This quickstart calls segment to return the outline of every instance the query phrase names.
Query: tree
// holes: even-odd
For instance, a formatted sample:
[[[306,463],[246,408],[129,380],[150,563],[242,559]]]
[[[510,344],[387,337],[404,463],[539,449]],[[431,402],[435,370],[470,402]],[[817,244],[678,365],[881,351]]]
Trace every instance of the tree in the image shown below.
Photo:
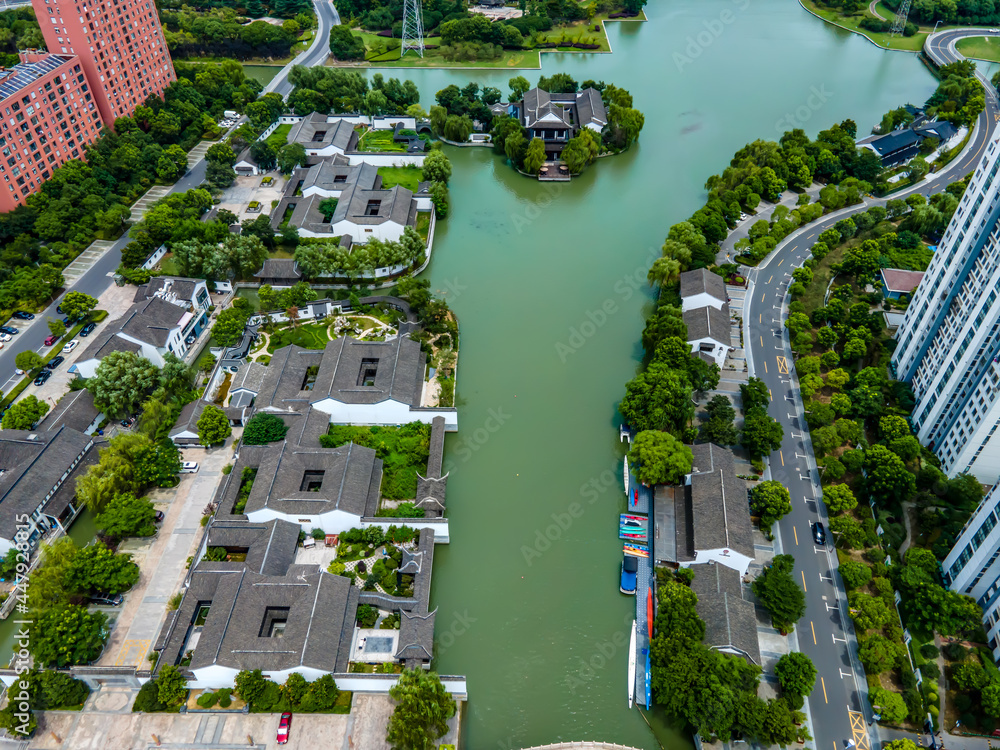
[[[106,636],[107,615],[100,612],[90,613],[83,607],[64,604],[37,612],[29,648],[39,666],[49,667],[65,667],[90,663],[101,654]]]
[[[118,417],[136,412],[146,393],[156,386],[158,379],[158,370],[150,361],[132,352],[124,351],[112,351],[104,357],[97,368],[94,376],[87,381],[86,387],[93,394],[96,407],[112,416]]]
[[[425,181],[434,182],[441,182],[447,184],[452,174],[452,167],[450,161],[443,151],[435,150],[426,155],[422,170],[422,176]]]
[[[751,490],[751,504],[753,512],[760,517],[761,527],[768,528],[792,510],[790,495],[789,491],[779,482],[775,480],[764,480]]]
[[[784,693],[797,696],[808,696],[814,687],[817,671],[809,657],[800,652],[791,652],[782,656],[775,665],[774,672]]]
[[[882,687],[875,687],[869,690],[869,700],[873,707],[880,715],[883,721],[890,724],[901,724],[906,718],[909,712],[901,696]]]
[[[64,315],[72,321],[83,321],[98,304],[97,299],[85,293],[74,291],[70,291],[63,298],[60,304]]]
[[[212,145],[207,149],[204,157],[207,162],[212,163],[222,164],[226,166],[231,166],[236,163],[237,154],[229,144],[220,142]]]
[[[287,678],[285,683],[281,688],[282,695],[289,703],[294,708],[298,708],[309,688],[309,684],[303,676],[297,672],[292,672]]]
[[[204,408],[197,422],[199,442],[206,447],[223,442],[232,432],[229,421],[223,410],[209,403]]]
[[[51,334],[60,338],[66,334],[66,327],[61,319],[47,319],[47,325]]]
[[[265,171],[269,171],[274,169],[277,163],[275,150],[267,140],[257,140],[250,147],[250,155],[257,163],[260,168]]]
[[[767,387],[760,378],[750,377],[747,383],[740,385],[740,390],[743,409],[745,414],[755,407],[761,407],[766,408],[770,403],[770,393]]]
[[[27,372],[37,369],[43,366],[44,362],[43,358],[35,352],[30,350],[25,350],[17,354],[15,358],[15,363],[18,369]]]
[[[430,185],[429,190],[432,203],[435,209],[435,214],[437,218],[446,218],[449,212],[450,198],[448,188],[444,183],[435,182]]]
[[[158,700],[167,706],[173,706],[181,704],[187,696],[187,682],[180,670],[175,665],[166,665],[160,671],[156,679]]]
[[[859,629],[864,630],[880,629],[892,621],[892,614],[886,602],[882,599],[863,592],[851,592],[848,596],[849,607],[852,618]]]
[[[790,555],[778,555],[773,558],[771,566],[765,568],[752,585],[753,592],[769,612],[775,627],[781,631],[789,631],[805,612],[805,595],[790,574],[794,567],[794,558]]]
[[[156,531],[156,511],[151,502],[145,498],[137,497],[131,493],[122,493],[114,497],[107,505],[104,510],[96,516],[95,523],[98,529],[108,536],[118,538],[152,536]]]
[[[220,189],[224,189],[232,185],[235,180],[236,176],[235,172],[231,166],[219,163],[209,162],[206,169],[206,180],[214,187]]]
[[[245,702],[251,706],[260,699],[266,689],[268,680],[264,676],[260,669],[253,670],[241,670],[236,676],[234,681],[235,689],[238,694]]]
[[[668,432],[650,431],[646,430],[637,434],[633,442],[629,457],[633,465],[638,465],[638,476],[641,482],[648,485],[680,483],[684,476],[691,472],[693,457],[692,450]]]
[[[525,93],[531,88],[529,81],[523,76],[516,76],[508,80],[508,86],[510,90],[510,102],[522,101]]]
[[[665,365],[654,362],[626,385],[626,394],[618,409],[628,424],[638,431],[655,430],[671,430],[677,435],[686,427],[694,412],[694,405],[691,400],[692,390],[683,374]]]
[[[28,395],[10,406],[0,423],[3,429],[26,430],[32,429],[49,410],[49,405],[32,395]]]
[[[66,568],[64,580],[68,590],[83,594],[88,594],[97,592],[115,594],[129,590],[139,578],[139,569],[128,554],[117,554],[102,543],[97,542],[81,549],[75,554]]]
[[[883,445],[873,445],[865,453],[866,486],[872,497],[877,501],[884,503],[904,501],[914,494],[916,487],[914,475],[909,472],[901,459]]]
[[[227,308],[219,314],[212,328],[212,335],[218,345],[225,347],[234,346],[242,338],[247,320],[247,315],[242,311],[235,308]]]
[[[524,169],[531,174],[537,174],[544,163],[546,158],[546,154],[543,141],[538,138],[533,138],[528,145],[524,158]]]
[[[443,135],[445,139],[455,142],[462,143],[467,142],[474,128],[472,121],[467,115],[449,115],[445,121]]]
[[[827,486],[823,488],[823,500],[831,511],[837,513],[845,511],[852,510],[857,506],[858,502],[848,484],[837,484],[835,485]]]
[[[768,455],[780,447],[784,434],[782,426],[775,420],[769,416],[764,408],[758,406],[750,409],[746,412],[743,429],[740,434],[740,443],[749,451],[752,456],[760,457]]]
[[[277,416],[264,412],[258,412],[248,421],[244,429],[242,440],[245,445],[260,445],[283,440],[288,430],[288,426]]]
[[[447,721],[456,713],[456,703],[444,687],[436,673],[415,669],[404,671],[397,682],[389,691],[390,695],[397,703],[389,722],[386,739],[395,750],[430,750],[438,745],[436,741],[448,731]]]
[[[359,60],[365,57],[366,48],[362,38],[353,34],[349,25],[344,24],[331,27],[329,38],[330,53],[336,60]]]
[[[710,418],[701,425],[701,439],[724,446],[732,445],[737,442],[738,436],[734,425],[735,411],[729,398],[720,394],[713,397],[709,402],[706,408]]]
[[[298,166],[305,163],[306,155],[304,147],[298,143],[290,143],[283,146],[278,150],[277,157],[277,164],[279,169],[283,174],[288,175]]]
[[[323,711],[334,707],[339,696],[340,691],[332,675],[327,673],[310,684],[308,690],[302,700],[301,707],[303,711]]]
[[[904,647],[880,634],[873,634],[865,639],[860,645],[858,655],[860,660],[864,667],[867,674],[876,675],[896,668],[905,657]]]
[[[851,560],[840,564],[838,569],[845,584],[848,588],[860,588],[866,585],[871,581],[872,575],[872,571],[869,566],[861,562]]]

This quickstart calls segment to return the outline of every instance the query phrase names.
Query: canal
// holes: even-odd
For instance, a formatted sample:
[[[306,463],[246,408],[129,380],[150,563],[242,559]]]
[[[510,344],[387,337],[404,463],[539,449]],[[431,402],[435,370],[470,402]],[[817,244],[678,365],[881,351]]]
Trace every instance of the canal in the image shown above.
[[[848,117],[866,134],[885,111],[908,102],[920,104],[936,83],[915,55],[883,52],[865,40],[824,25],[791,0],[675,0],[647,5],[648,24],[608,24],[614,55],[546,55],[543,73],[566,71],[579,80],[602,80],[630,90],[646,121],[639,145],[624,155],[601,160],[569,185],[543,185],[517,175],[487,149],[452,148],[451,216],[439,225],[429,277],[460,318],[462,340],[458,376],[460,431],[448,440],[450,544],[436,553],[433,604],[437,609],[437,670],[469,677],[464,747],[475,750],[518,748],[564,740],[598,739],[644,748],[686,748],[689,741],[652,715],[657,737],[626,703],[626,645],[635,604],[618,591],[617,513],[625,511],[616,405],[642,357],[640,334],[652,297],[644,275],[672,223],[683,220],[703,203],[705,178],[724,169],[734,151],[755,138],[775,139],[788,127],[801,126],[810,134]],[[427,109],[436,91],[451,83],[498,86],[507,95],[507,79],[521,71],[392,71],[382,72],[416,81]],[[525,71],[533,85],[540,72]]]

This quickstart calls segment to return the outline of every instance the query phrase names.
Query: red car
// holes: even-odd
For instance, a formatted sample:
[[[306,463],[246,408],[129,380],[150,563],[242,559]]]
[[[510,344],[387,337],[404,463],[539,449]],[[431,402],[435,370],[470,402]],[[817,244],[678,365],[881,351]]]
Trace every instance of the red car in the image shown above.
[[[288,740],[292,715],[290,712],[284,712],[281,716],[277,733],[277,744],[282,745],[286,744]]]
[[[53,335],[49,335],[44,341],[44,346],[51,346],[57,342],[59,337]]]

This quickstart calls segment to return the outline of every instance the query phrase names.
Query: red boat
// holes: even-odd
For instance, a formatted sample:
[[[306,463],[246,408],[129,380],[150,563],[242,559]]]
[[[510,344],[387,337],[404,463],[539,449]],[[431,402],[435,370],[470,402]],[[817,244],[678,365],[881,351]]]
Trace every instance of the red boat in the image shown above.
[[[652,639],[653,635],[654,611],[654,605],[652,588],[648,587],[647,604],[647,633],[649,638]]]
[[[634,504],[637,504],[638,500],[638,493],[637,489],[634,489]]]

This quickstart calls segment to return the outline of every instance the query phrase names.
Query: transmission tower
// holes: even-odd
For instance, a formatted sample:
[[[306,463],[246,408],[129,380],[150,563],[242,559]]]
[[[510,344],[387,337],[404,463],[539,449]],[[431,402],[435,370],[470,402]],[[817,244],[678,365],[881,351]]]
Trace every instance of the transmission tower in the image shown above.
[[[903,0],[898,9],[894,20],[890,36],[896,36],[902,34],[906,25],[911,4],[911,0]]]
[[[423,33],[421,0],[404,0],[401,53],[401,58],[409,50],[414,50],[422,59],[424,52],[424,37]]]

